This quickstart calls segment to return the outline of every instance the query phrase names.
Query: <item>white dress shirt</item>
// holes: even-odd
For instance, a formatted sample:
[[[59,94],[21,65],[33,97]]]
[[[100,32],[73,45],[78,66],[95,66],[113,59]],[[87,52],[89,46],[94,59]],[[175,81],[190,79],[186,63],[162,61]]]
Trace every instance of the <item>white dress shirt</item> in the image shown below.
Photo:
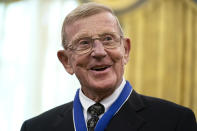
[[[101,101],[99,102],[104,105],[105,109],[105,113],[106,112],[119,96],[126,83],[125,79],[123,77],[123,80],[119,87],[116,89],[115,90],[111,95]],[[87,122],[91,117],[89,113],[87,111],[89,107],[96,103],[96,102],[92,100],[83,94],[82,90],[80,88],[79,97],[79,98],[83,108],[83,112],[86,124]],[[104,115],[103,114],[98,117],[100,118]]]

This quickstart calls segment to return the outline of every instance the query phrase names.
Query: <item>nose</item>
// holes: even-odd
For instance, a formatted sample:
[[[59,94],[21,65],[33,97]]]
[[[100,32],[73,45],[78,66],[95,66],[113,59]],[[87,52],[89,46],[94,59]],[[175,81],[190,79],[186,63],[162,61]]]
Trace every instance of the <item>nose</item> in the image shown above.
[[[105,57],[107,54],[107,52],[106,52],[104,47],[102,43],[98,40],[95,40],[93,44],[93,48],[91,54],[92,57],[99,59]]]

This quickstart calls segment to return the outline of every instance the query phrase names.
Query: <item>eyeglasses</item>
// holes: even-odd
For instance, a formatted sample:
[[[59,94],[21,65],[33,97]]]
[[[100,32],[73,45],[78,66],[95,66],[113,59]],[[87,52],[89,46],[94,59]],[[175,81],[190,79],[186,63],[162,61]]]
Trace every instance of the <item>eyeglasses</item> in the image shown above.
[[[92,36],[90,37],[85,37],[79,38],[75,40],[72,41],[71,44],[67,44],[69,45],[64,48],[69,49],[77,53],[77,54],[81,54],[90,53],[88,52],[92,51],[93,47],[94,44],[93,44],[95,40],[99,40],[103,45],[104,48],[107,49],[111,49],[119,47],[121,43],[121,38],[124,37],[118,34],[119,33],[111,32],[106,32],[108,33],[99,34],[98,37],[94,38]]]

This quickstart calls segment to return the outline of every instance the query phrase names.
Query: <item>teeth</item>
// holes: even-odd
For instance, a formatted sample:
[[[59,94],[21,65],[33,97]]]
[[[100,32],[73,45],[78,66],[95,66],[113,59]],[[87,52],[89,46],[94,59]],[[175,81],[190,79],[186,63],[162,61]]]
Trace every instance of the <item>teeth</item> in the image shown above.
[[[94,70],[106,68],[104,67],[97,67],[92,69],[94,69]]]
[[[92,70],[101,71],[106,69],[107,68],[109,67],[107,66],[103,67],[96,67],[92,68]]]

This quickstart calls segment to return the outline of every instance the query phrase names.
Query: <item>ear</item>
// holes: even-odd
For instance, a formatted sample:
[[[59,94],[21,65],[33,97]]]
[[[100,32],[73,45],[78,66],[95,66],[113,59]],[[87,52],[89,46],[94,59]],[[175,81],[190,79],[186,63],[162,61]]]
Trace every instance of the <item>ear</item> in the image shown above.
[[[130,39],[128,38],[124,38],[124,47],[125,51],[124,54],[125,52],[124,57],[124,64],[126,65],[128,63],[129,59],[129,55],[131,46]]]
[[[74,74],[74,71],[70,62],[69,55],[65,50],[59,50],[57,53],[57,55],[60,61],[63,65],[67,72],[72,75]]]

